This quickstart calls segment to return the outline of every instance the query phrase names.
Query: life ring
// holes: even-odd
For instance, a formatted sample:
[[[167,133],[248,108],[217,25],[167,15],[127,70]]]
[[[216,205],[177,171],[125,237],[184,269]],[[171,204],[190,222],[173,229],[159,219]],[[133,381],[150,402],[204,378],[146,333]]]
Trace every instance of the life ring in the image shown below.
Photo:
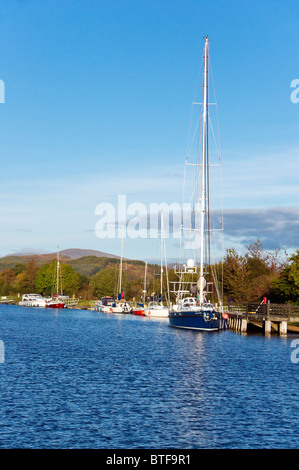
[[[210,321],[210,316],[208,312],[203,312],[203,317],[204,321]]]
[[[222,317],[223,315],[223,319],[227,320],[228,318],[228,314],[227,313],[223,313]]]
[[[109,310],[112,314],[113,310],[111,307]]]
[[[150,312],[149,310],[148,315],[151,315],[151,311]]]

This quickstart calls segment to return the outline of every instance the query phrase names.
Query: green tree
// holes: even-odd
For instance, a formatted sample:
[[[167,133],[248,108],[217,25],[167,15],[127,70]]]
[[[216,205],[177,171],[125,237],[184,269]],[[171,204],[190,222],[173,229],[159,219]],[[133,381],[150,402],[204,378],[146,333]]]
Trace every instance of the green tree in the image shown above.
[[[52,293],[53,285],[54,287],[56,268],[56,264],[57,263],[53,262],[51,263],[47,263],[42,266],[41,267],[36,274],[35,281],[35,288],[36,292],[42,294],[46,296],[50,296]]]
[[[247,302],[249,299],[249,272],[246,257],[244,256],[238,255],[235,249],[228,249],[225,256],[224,261],[223,267],[224,277],[224,292],[228,297],[232,297],[233,301],[238,302]]]
[[[37,292],[42,294],[48,296],[56,294],[57,277],[56,276],[57,270],[57,266],[56,261],[51,262],[44,265],[40,268],[36,274],[35,279],[35,288]],[[67,264],[62,263],[60,267],[59,293],[62,291],[64,295],[73,296],[71,295],[76,294],[80,287],[80,275],[76,272],[74,268]]]
[[[289,263],[282,271],[279,276],[274,279],[271,284],[271,300],[277,302],[287,303],[291,303],[299,305],[299,249],[289,258]]]
[[[76,272],[74,268],[67,264],[62,264],[61,267],[61,279],[63,294],[66,295],[71,296],[76,295],[80,287],[80,275]]]
[[[106,296],[110,296],[115,297],[119,294],[117,291],[117,287],[119,276],[119,269],[115,267],[108,267],[103,269],[93,276],[91,277],[90,284],[93,290],[93,294],[99,298]],[[129,285],[126,272],[123,271],[122,276],[122,292],[124,293],[124,297],[129,294]]]
[[[26,270],[26,265],[22,263],[17,263],[14,267],[13,269],[15,273],[16,276]]]

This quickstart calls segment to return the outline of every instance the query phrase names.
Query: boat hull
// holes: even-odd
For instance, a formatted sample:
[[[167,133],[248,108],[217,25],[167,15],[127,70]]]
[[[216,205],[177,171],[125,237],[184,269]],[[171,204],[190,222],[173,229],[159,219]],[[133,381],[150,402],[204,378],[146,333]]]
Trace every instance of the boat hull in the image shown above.
[[[144,314],[146,317],[161,318],[168,318],[169,316],[169,310],[165,308],[166,309],[159,309],[149,308],[151,309],[146,309],[144,310]]]
[[[143,316],[145,315],[144,310],[145,309],[142,309],[138,310],[133,310],[133,314],[136,315]]]
[[[46,305],[47,308],[51,308],[60,309],[64,308],[64,303],[56,302],[58,303],[51,303]]]
[[[21,306],[30,307],[44,308],[46,307],[46,303],[44,300],[44,302],[26,301],[21,301],[17,304]]]
[[[219,314],[213,314],[212,316],[210,312],[187,311],[189,312],[171,312],[169,315],[169,325],[176,328],[189,329],[201,331],[218,331],[224,329],[224,322]]]
[[[118,314],[129,314],[130,312],[129,308],[123,308],[119,306],[113,307],[115,306],[96,306],[95,305],[94,310],[101,313]]]

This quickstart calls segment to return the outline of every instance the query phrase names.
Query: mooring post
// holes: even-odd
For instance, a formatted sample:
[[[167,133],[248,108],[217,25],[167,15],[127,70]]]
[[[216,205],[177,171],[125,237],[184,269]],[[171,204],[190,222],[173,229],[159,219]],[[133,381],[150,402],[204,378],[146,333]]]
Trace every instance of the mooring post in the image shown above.
[[[271,321],[267,319],[264,322],[264,331],[265,335],[271,335]]]
[[[247,320],[246,318],[242,318],[241,323],[241,331],[242,333],[246,333],[247,331]]]
[[[282,321],[280,322],[279,323],[279,335],[282,336],[283,336],[287,335],[287,321]]]

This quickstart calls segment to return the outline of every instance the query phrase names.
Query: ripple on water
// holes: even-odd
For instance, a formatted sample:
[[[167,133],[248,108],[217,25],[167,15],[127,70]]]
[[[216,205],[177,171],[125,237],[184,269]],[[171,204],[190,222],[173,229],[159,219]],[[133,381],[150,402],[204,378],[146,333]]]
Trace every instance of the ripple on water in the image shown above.
[[[5,364],[0,365],[1,390],[0,429],[0,448],[250,448],[297,448],[298,422],[294,417],[298,416],[298,366],[291,363],[290,339],[283,340],[277,336],[270,339],[257,335],[242,336],[228,331],[215,334],[189,332],[169,328],[168,322],[132,316],[116,316],[76,310],[56,312],[40,309],[30,309],[11,306],[0,306],[1,325],[0,336],[5,344]]]

